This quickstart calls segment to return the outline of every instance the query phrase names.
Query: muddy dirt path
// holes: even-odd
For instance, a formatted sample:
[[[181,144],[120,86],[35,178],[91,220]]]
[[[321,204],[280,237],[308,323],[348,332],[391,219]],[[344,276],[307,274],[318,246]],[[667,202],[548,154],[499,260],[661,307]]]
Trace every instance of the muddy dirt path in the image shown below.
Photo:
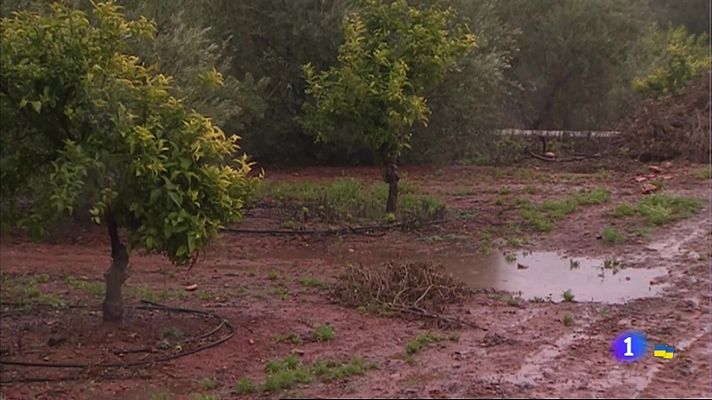
[[[191,399],[200,394],[213,394],[223,398],[334,397],[709,397],[712,393],[712,338],[710,260],[712,256],[709,181],[695,177],[695,166],[670,166],[673,179],[666,182],[666,192],[702,198],[705,207],[691,218],[651,230],[642,237],[630,234],[625,244],[607,245],[595,237],[609,224],[627,232],[630,227],[608,215],[621,200],[634,203],[642,198],[631,171],[576,174],[546,170],[463,167],[405,169],[405,174],[423,190],[446,201],[449,215],[469,215],[420,232],[391,232],[381,237],[354,236],[332,237],[284,237],[226,234],[191,271],[175,270],[158,256],[134,256],[129,285],[144,285],[155,289],[183,292],[182,285],[197,284],[200,289],[170,303],[209,309],[227,318],[237,329],[237,336],[220,347],[169,363],[128,373],[114,379],[83,375],[80,381],[2,385],[2,398],[78,398],[147,399],[152,398]],[[553,293],[552,299],[517,298],[517,294],[482,289],[463,304],[448,308],[448,313],[472,321],[485,328],[441,331],[418,321],[380,317],[333,303],[327,290],[306,284],[308,278],[327,284],[334,281],[347,262],[376,262],[385,258],[451,260],[476,259],[487,250],[496,255],[513,250],[507,244],[512,238],[523,239],[519,250],[563,252],[569,258],[617,259],[625,264],[630,282],[640,278],[649,292],[637,294],[628,300],[561,302],[561,292]],[[61,236],[46,244],[33,244],[21,236],[3,237],[0,258],[3,273],[50,273],[50,277],[77,276],[96,282],[109,261],[102,229],[88,228],[78,233],[84,240],[70,241]],[[235,383],[244,376],[258,383],[265,379],[265,363],[295,351],[306,365],[324,357],[345,361],[356,354],[379,368],[336,382],[315,381],[278,392],[260,392],[238,396],[234,391]],[[551,232],[541,233],[520,227],[519,211],[501,205],[503,197],[525,196],[533,203],[560,198],[581,187],[605,186],[612,194],[608,203],[580,208],[557,223]],[[609,344],[617,334],[631,329],[645,332],[649,343],[675,345],[677,353],[672,361],[649,357],[637,363],[621,365],[610,356]],[[269,180],[325,180],[344,175],[375,182],[379,175],[374,169],[308,169],[271,174]],[[410,361],[403,350],[407,342],[430,330],[446,339],[427,346]],[[334,328],[335,338],[324,343],[308,340],[316,325],[327,324]],[[295,345],[275,337],[292,333],[305,339]],[[490,224],[495,217],[512,223],[517,229]],[[247,218],[243,226],[260,227],[263,221]],[[212,377],[217,385],[206,388],[200,381]],[[537,274],[534,265],[516,274]],[[653,277],[635,272],[663,271]],[[21,373],[43,375],[45,371],[34,370]]]

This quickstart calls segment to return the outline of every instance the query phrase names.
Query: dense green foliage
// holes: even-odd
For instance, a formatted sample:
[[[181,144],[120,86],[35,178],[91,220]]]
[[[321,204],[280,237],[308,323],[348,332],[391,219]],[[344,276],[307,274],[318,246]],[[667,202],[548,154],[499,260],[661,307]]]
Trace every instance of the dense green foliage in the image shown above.
[[[5,217],[11,217],[11,210],[22,211],[17,222],[40,235],[63,215],[75,211],[83,199],[89,200],[93,217],[98,223],[108,217],[127,230],[130,246],[163,253],[176,263],[186,262],[215,235],[221,224],[239,219],[243,200],[251,188],[252,180],[246,177],[251,167],[244,157],[231,161],[238,149],[236,136],[227,136],[207,118],[185,106],[183,102],[171,94],[175,90],[171,79],[129,52],[154,35],[155,25],[146,18],[127,21],[115,4],[98,3],[91,16],[55,3],[50,14],[23,12],[2,19],[2,40],[0,46],[0,95],[2,116],[2,208]],[[223,83],[218,73],[206,78],[216,88]]]
[[[429,111],[428,125],[412,125],[411,150],[402,157],[404,161],[462,160],[481,163],[513,160],[511,156],[502,158],[500,153],[516,153],[519,149],[511,143],[501,143],[489,133],[492,128],[611,129],[639,98],[634,88],[653,93],[658,87],[682,84],[701,65],[696,61],[677,62],[675,41],[683,46],[685,57],[710,51],[702,34],[708,33],[709,3],[705,0],[639,0],[625,1],[549,0],[537,1],[515,0],[410,0],[409,5],[425,9],[434,4],[452,8],[457,15],[452,24],[467,24],[477,39],[478,47],[466,54],[456,69],[446,73],[441,82],[424,91]],[[339,47],[344,44],[343,19],[359,7],[359,0],[223,0],[152,2],[136,0],[118,0],[132,19],[145,16],[156,21],[155,40],[127,42],[131,52],[174,79],[168,92],[231,133],[236,132],[242,137],[241,146],[258,160],[269,164],[320,163],[371,163],[375,161],[360,132],[345,128],[334,131],[330,142],[315,142],[299,122],[307,95],[302,65],[311,64],[316,72],[338,66]],[[48,2],[37,0],[4,0],[0,6],[0,13],[7,18],[12,10],[27,9],[48,13]],[[695,35],[693,42],[672,38],[680,25]],[[89,0],[66,0],[62,1],[87,12],[92,8]]]
[[[652,71],[634,81],[634,86],[637,91],[647,95],[675,94],[694,78],[701,73],[710,69],[710,49],[708,45],[708,36],[704,34],[697,35],[689,34],[684,26],[671,27],[666,31],[655,32],[654,43],[662,43],[652,64]]]
[[[420,9],[411,7],[403,0],[387,4],[377,0],[366,0],[359,11],[348,16],[344,22],[345,42],[339,50],[337,66],[318,73],[310,63],[305,66],[307,87],[306,92],[313,100],[304,104],[304,125],[307,130],[315,133],[318,140],[326,141],[337,131],[347,129],[360,137],[382,160],[397,159],[405,148],[409,147],[412,135],[411,126],[417,122],[426,123],[429,113],[424,95],[426,90],[437,84],[458,59],[474,46],[475,38],[461,26],[449,31],[451,10],[441,10],[436,8]]]

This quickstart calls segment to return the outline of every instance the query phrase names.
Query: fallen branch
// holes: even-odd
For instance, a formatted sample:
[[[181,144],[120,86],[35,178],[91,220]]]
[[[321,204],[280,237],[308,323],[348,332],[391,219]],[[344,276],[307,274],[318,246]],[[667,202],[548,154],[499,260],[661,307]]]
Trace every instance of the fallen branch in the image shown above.
[[[474,329],[479,329],[485,331],[489,330],[474,323],[463,320],[459,318],[433,313],[418,307],[404,307],[391,304],[388,304],[384,306],[391,311],[418,317],[431,319],[446,323],[456,327],[467,326]]]
[[[600,157],[600,152],[592,155],[578,156],[567,158],[560,159],[554,158],[550,158],[537,154],[530,150],[528,150],[530,156],[534,158],[538,159],[542,161],[558,163],[567,162],[579,161],[594,158]]]

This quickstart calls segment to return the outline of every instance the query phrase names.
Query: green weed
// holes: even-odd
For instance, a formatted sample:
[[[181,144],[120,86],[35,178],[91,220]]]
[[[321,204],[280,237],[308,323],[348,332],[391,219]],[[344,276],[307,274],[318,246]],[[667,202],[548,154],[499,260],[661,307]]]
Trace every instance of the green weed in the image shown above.
[[[315,341],[319,342],[332,341],[335,335],[334,327],[327,325],[320,325],[315,328],[312,336]]]
[[[617,230],[613,227],[609,225],[604,228],[601,234],[602,239],[604,243],[613,244],[617,244],[625,242],[625,237]]]

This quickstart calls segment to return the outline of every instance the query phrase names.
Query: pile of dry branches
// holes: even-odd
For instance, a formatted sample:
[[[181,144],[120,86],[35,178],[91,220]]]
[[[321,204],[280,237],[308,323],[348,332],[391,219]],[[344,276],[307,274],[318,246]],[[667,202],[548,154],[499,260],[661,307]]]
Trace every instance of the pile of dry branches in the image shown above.
[[[333,296],[343,304],[354,307],[379,307],[393,311],[419,313],[424,314],[441,312],[444,305],[454,303],[463,300],[470,291],[462,283],[454,280],[449,274],[445,273],[442,266],[421,262],[388,262],[381,266],[350,265],[344,274],[340,275],[338,281],[333,290]]]
[[[632,115],[623,122],[621,128],[624,151],[630,155],[644,161],[656,161],[677,158],[682,158],[697,162],[708,162],[710,157],[710,143],[709,139],[710,125],[710,99],[709,95],[710,81],[710,73],[692,82],[677,95],[668,95],[644,101]]]

